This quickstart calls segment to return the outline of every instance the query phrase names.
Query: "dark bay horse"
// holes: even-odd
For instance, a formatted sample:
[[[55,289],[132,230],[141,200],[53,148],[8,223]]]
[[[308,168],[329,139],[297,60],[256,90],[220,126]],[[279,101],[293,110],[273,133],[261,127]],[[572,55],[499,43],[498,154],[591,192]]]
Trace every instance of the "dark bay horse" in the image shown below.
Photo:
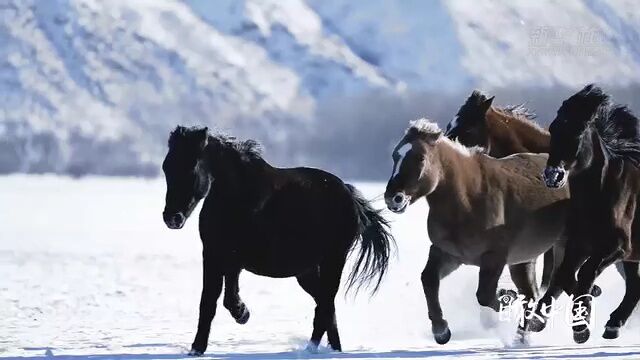
[[[521,105],[500,108],[492,105],[495,97],[489,97],[475,89],[446,127],[445,135],[451,139],[459,141],[463,145],[469,147],[482,147],[490,156],[498,158],[512,155],[518,153],[548,153],[550,146],[550,134],[533,121],[535,114]],[[545,253],[541,289],[544,293],[550,283],[555,265],[561,259],[562,251],[556,246]]]
[[[571,197],[567,223],[568,238],[565,256],[552,281],[550,288],[538,304],[537,313],[542,317],[551,303],[563,290],[583,300],[574,302],[574,315],[586,308],[585,322],[573,325],[574,341],[581,343],[587,341],[590,335],[588,324],[591,313],[591,298],[584,295],[589,293],[597,276],[609,265],[619,260],[624,260],[623,264],[626,286],[626,293],[620,305],[610,316],[603,337],[608,338],[617,338],[621,329],[640,299],[640,277],[639,271],[640,251],[640,221],[634,221],[638,210],[638,198],[640,194],[640,121],[626,107],[612,104],[607,94],[597,87],[589,85],[564,101],[550,127],[551,139],[551,149],[544,175],[545,183],[552,188],[561,188],[568,182],[570,186]],[[544,326],[544,321],[537,320],[530,323],[530,329],[540,331]],[[579,268],[578,277],[576,285],[575,273]]]
[[[550,148],[550,134],[533,121],[535,114],[526,109],[523,105],[510,106],[502,108],[491,105],[495,97],[488,97],[475,89],[446,127],[445,135],[453,139],[457,139],[462,144],[466,146],[479,146],[485,148],[488,154],[494,157],[503,157],[518,153],[548,153]]]
[[[425,196],[429,206],[428,231],[432,244],[426,266],[422,274],[422,282],[435,341],[441,344],[447,343],[452,333],[443,315],[439,300],[440,281],[463,264],[480,266],[479,281],[476,297],[480,305],[499,311],[497,288],[499,278],[505,266],[509,265],[512,278],[518,289],[528,300],[536,297],[537,287],[532,276],[534,259],[558,242],[564,230],[569,191],[548,190],[542,183],[541,173],[547,160],[547,154],[519,154],[500,159],[493,158],[476,149],[468,148],[444,136],[435,123],[422,119],[411,123],[405,134],[393,151],[394,168],[385,192],[387,206],[392,212],[401,213],[411,204]]]
[[[318,169],[304,168],[281,169],[272,167],[261,157],[257,143],[253,141],[240,141],[221,135],[211,135],[206,128],[187,128],[179,126],[170,135],[168,152],[162,166],[167,182],[166,204],[163,214],[164,221],[170,229],[181,229],[200,200],[204,199],[200,216],[199,229],[203,247],[203,282],[197,331],[190,355],[201,355],[206,350],[212,321],[216,313],[217,301],[224,285],[224,305],[237,322],[243,324],[249,320],[249,311],[240,297],[238,281],[240,272],[245,269],[259,275],[274,277],[296,277],[300,286],[313,297],[316,303],[310,347],[316,348],[326,331],[330,347],[340,352],[341,348],[336,321],[334,302],[347,256],[358,242],[361,247],[348,281],[349,286],[359,286],[373,280],[374,290],[378,287],[387,267],[393,240],[386,221],[357,190],[330,173]]]

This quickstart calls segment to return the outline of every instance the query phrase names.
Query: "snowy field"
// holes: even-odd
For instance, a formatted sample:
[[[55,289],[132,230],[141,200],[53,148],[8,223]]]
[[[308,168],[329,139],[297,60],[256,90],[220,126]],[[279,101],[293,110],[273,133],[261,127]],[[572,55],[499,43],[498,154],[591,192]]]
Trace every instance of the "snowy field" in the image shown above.
[[[31,359],[53,357],[108,359],[171,359],[184,357],[195,335],[201,283],[201,245],[197,233],[197,217],[192,217],[182,231],[170,231],[162,224],[161,213],[164,203],[164,182],[159,180],[89,178],[82,180],[54,177],[11,176],[0,179],[0,359],[19,357]],[[465,359],[518,359],[522,358],[557,359],[619,357],[625,359],[640,359],[640,317],[636,312],[619,340],[605,341],[599,337],[604,323],[623,295],[623,282],[613,269],[608,269],[598,281],[605,294],[596,301],[596,329],[590,341],[581,347],[573,343],[570,330],[561,322],[533,337],[529,347],[513,346],[515,323],[497,322],[493,328],[484,328],[476,302],[477,268],[463,267],[443,282],[440,293],[444,311],[453,333],[451,343],[439,346],[432,338],[419,276],[426,261],[429,245],[426,233],[426,203],[420,202],[400,216],[388,213],[398,244],[398,250],[380,292],[370,299],[365,292],[357,296],[338,294],[337,313],[344,353],[309,354],[303,350],[310,334],[314,303],[297,285],[295,279],[267,279],[244,273],[241,277],[241,295],[252,312],[248,325],[237,325],[221,305],[214,321],[207,356],[218,359],[286,359],[309,358],[334,359],[402,358]],[[372,199],[383,191],[384,184],[360,184],[360,188]],[[510,285],[506,277],[500,283]]]

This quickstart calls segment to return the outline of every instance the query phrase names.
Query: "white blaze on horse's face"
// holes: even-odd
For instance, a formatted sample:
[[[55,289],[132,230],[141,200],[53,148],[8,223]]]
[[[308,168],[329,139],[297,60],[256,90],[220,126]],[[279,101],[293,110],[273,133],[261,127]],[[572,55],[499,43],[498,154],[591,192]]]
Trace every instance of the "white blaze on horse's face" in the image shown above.
[[[446,136],[450,133],[456,128],[458,127],[459,117],[458,115],[457,115],[453,117],[453,118],[449,123],[446,128],[445,132],[445,136]]]
[[[403,192],[396,192],[391,198],[385,199],[388,208],[392,211],[398,213],[402,213],[407,207],[411,199],[412,198]],[[394,158],[394,166],[390,182],[399,174],[403,162],[406,157],[407,153],[412,149],[412,143],[407,142],[395,150],[393,158]]]
[[[412,144],[410,143],[405,143],[395,152],[399,155],[395,158],[397,159],[394,164],[393,172],[391,177],[393,178],[398,175],[399,172],[401,167],[402,162],[406,156],[406,155],[412,148]]]

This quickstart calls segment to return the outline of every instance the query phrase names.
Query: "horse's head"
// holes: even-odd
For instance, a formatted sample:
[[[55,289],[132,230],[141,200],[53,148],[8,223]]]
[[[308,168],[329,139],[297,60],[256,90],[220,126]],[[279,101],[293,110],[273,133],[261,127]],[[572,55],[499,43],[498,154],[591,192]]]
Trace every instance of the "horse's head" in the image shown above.
[[[171,134],[169,140],[169,149],[162,165],[166,180],[167,187],[165,207],[163,213],[164,222],[170,229],[179,229],[183,227],[186,220],[191,214],[200,200],[208,194],[212,181],[212,177],[206,162],[205,150],[208,146],[209,136],[207,128],[186,128],[179,125]]]
[[[548,187],[557,188],[565,186],[569,172],[576,162],[582,134],[602,104],[608,103],[609,98],[601,89],[590,84],[563,102],[549,128],[551,137],[549,157],[543,175],[545,183]]]
[[[467,100],[460,108],[457,114],[448,124],[445,131],[445,135],[453,140],[457,140],[462,144],[468,147],[478,146],[486,148],[489,146],[489,135],[486,120],[486,115],[492,104],[494,97],[489,98],[485,95],[475,89]]]
[[[436,124],[425,119],[421,119],[412,122],[403,137],[394,149],[392,154],[393,162],[393,172],[386,188],[385,195],[385,202],[390,210],[397,213],[403,213],[407,207],[421,197],[430,193],[435,189],[442,170],[439,163],[436,159],[436,143],[443,134]]]

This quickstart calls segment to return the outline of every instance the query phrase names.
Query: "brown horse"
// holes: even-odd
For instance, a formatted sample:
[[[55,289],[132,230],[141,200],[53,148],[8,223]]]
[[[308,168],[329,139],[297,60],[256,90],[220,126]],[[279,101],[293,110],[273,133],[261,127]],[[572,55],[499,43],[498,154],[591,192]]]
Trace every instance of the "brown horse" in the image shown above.
[[[490,98],[475,89],[447,126],[445,135],[452,139],[456,139],[466,146],[480,146],[486,149],[487,153],[494,157],[503,157],[518,153],[528,152],[537,153],[548,153],[550,148],[550,134],[533,121],[536,116],[522,105],[499,108],[491,105],[495,97]]]
[[[548,153],[550,146],[550,134],[533,121],[536,116],[522,105],[512,106],[501,108],[492,105],[495,96],[489,97],[475,89],[446,127],[445,135],[451,139],[459,141],[463,145],[469,147],[480,146],[491,156],[498,158],[520,153]],[[552,277],[555,264],[561,260],[562,248],[555,248],[545,252],[541,288],[543,292],[547,289]]]
[[[541,172],[547,159],[545,154],[519,154],[500,159],[493,158],[475,149],[466,147],[443,136],[435,123],[422,119],[411,123],[404,136],[393,151],[394,168],[385,193],[386,206],[393,212],[402,213],[408,206],[424,196],[429,204],[428,231],[432,244],[427,264],[422,274],[422,281],[435,340],[442,345],[450,340],[451,332],[443,316],[438,294],[440,281],[463,264],[480,266],[479,283],[476,294],[479,304],[498,311],[497,283],[505,265],[509,265],[511,276],[519,291],[529,299],[536,297],[537,288],[532,278],[534,259],[554,245],[563,233],[569,194],[567,190],[556,191],[547,189],[541,182]]]
[[[620,305],[610,316],[603,337],[608,338],[617,338],[621,329],[640,299],[640,277],[639,271],[640,251],[640,221],[634,221],[637,212],[640,193],[640,121],[626,107],[612,105],[607,94],[591,84],[563,102],[550,128],[551,136],[551,149],[544,175],[546,185],[553,188],[563,187],[569,181],[571,196],[567,225],[568,237],[565,256],[549,289],[538,305],[537,312],[540,316],[548,311],[543,311],[563,290],[583,300],[574,302],[574,315],[585,314],[585,321],[573,325],[574,340],[579,343],[587,341],[590,335],[589,326],[591,311],[591,298],[584,295],[589,293],[597,276],[607,267],[616,261],[623,260],[626,285],[626,293]],[[544,327],[544,321],[531,321],[531,330],[538,331]],[[579,268],[577,285],[574,274]]]

